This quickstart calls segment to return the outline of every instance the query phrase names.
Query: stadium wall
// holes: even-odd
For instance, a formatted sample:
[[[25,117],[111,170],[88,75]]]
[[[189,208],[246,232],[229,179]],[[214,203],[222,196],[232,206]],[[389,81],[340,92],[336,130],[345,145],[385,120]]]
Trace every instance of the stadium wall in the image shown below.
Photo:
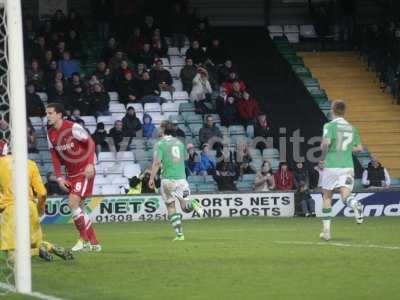
[[[293,217],[295,213],[294,193],[268,192],[270,193],[228,193],[196,194],[192,196],[200,200],[205,210],[204,218],[258,217]],[[135,196],[122,195],[93,197],[87,200],[87,211],[93,221],[97,223],[123,222],[167,220],[166,208],[160,196],[147,194]],[[367,217],[390,216],[400,216],[400,190],[389,190],[385,191],[356,193],[356,197],[364,206],[364,213]],[[67,197],[52,197],[47,200],[46,212],[42,219],[42,224],[64,224],[72,222]],[[353,217],[353,212],[339,200],[339,195],[335,194],[333,205],[333,216]],[[316,214],[320,217],[322,206],[322,194],[313,192],[312,196],[316,203]],[[200,219],[199,215],[194,212],[189,214],[181,212],[184,219]]]

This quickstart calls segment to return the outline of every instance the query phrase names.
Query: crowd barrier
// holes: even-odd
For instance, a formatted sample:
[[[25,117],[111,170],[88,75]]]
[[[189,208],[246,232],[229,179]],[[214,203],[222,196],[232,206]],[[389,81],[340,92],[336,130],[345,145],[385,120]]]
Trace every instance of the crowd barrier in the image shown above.
[[[248,193],[241,193],[233,192],[231,193],[196,194],[191,196],[197,198],[202,204],[204,208],[204,215],[200,216],[196,213],[182,213],[184,219],[215,218],[244,217],[293,217],[295,213],[294,192],[282,193],[278,192]],[[126,195],[102,196],[95,196],[86,200],[86,208],[92,220],[97,223],[120,222],[148,221],[167,220],[167,214],[165,205],[160,196],[152,194],[132,196]],[[400,190],[373,191],[365,191],[354,194],[364,204],[364,212],[367,217],[388,216],[400,216]],[[72,222],[68,201],[66,197],[50,197],[47,201],[46,212],[42,219],[42,224],[63,224]],[[333,200],[333,216],[353,217],[353,211],[342,203],[338,194],[335,194]],[[322,206],[322,193],[311,193],[316,205],[316,214],[320,217]]]

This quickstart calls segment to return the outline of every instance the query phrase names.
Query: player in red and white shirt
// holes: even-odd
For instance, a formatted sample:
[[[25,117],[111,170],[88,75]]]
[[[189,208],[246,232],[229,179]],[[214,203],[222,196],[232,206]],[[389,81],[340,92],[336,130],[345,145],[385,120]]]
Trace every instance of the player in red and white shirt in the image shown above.
[[[74,251],[88,250],[97,252],[101,251],[101,247],[96,238],[95,230],[89,217],[82,207],[84,203],[84,199],[92,195],[94,181],[95,171],[94,165],[95,161],[95,145],[90,136],[83,127],[76,123],[63,119],[64,111],[63,106],[57,103],[48,104],[46,111],[48,123],[48,130],[47,134],[51,156],[56,177],[61,188],[69,193],[69,205],[75,225],[81,237],[72,249]],[[66,178],[62,177],[61,165],[64,165],[66,170]]]

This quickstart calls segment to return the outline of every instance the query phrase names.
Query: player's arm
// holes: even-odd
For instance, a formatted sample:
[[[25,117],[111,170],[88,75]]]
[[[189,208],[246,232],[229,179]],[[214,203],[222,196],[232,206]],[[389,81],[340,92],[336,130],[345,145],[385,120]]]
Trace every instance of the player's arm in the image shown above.
[[[74,138],[80,142],[86,149],[87,153],[86,153],[88,165],[86,167],[84,171],[85,177],[90,178],[94,177],[95,171],[94,165],[95,155],[95,145],[91,137],[83,127],[78,124],[74,123],[72,130],[72,134]]]
[[[51,143],[49,138],[48,137],[49,150],[51,157],[55,175],[57,179],[58,183],[60,187],[63,191],[68,192],[69,190],[69,185],[65,178],[62,176],[61,167],[61,158],[59,154],[54,148],[52,143]]]
[[[353,152],[362,152],[364,150],[362,145],[359,133],[357,129],[354,129],[354,134],[353,145],[353,149],[352,147]]]
[[[153,162],[150,175],[149,183],[149,187],[152,189],[156,188],[155,187],[155,178],[157,174],[160,169],[161,165],[161,162],[155,154],[153,158]]]
[[[39,213],[39,216],[43,214],[45,210],[45,204],[47,197],[47,192],[42,180],[39,170],[35,162],[32,161],[30,164],[30,175],[31,179],[30,184],[33,191],[36,195],[38,201],[37,205]]]
[[[329,122],[328,124],[325,124],[323,130],[323,135],[322,139],[321,144],[322,157],[321,160],[324,160],[329,149],[329,145],[330,146],[333,134],[333,130],[332,126],[329,126]]]

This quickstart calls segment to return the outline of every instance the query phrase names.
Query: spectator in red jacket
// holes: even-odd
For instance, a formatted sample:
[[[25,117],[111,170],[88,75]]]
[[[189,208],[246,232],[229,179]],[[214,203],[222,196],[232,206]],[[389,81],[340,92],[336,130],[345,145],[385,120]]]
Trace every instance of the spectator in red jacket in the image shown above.
[[[242,92],[246,90],[246,86],[244,82],[245,81],[240,80],[235,72],[231,72],[230,71],[228,80],[223,83],[222,85],[226,90],[228,94],[230,94],[232,93],[234,88],[234,84],[239,84],[240,88],[240,92]]]
[[[279,167],[279,168],[274,174],[274,178],[277,190],[284,191],[288,191],[293,189],[293,174],[288,168],[288,166],[286,162],[280,162]]]
[[[253,97],[252,98],[248,92],[243,92],[243,97],[239,99],[238,100],[236,104],[237,104],[237,108],[242,125],[246,126],[252,124],[254,124],[254,121],[256,118],[261,112],[257,101]]]

